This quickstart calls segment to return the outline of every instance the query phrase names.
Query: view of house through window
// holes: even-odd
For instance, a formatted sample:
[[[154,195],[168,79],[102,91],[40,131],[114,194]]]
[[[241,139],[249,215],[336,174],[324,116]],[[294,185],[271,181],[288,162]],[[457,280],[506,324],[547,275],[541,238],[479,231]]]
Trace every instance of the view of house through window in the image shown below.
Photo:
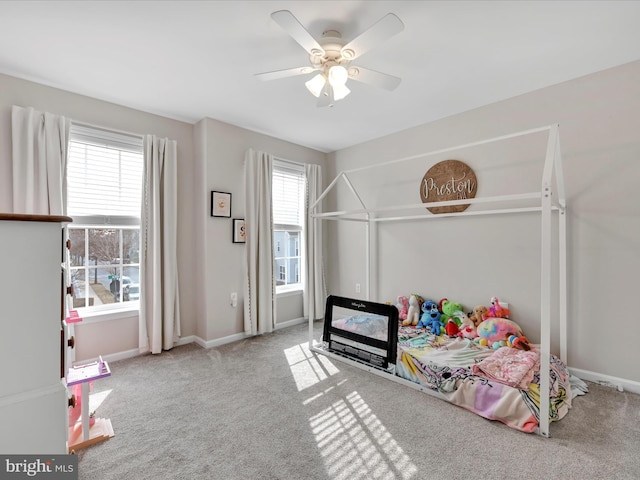
[[[139,278],[140,221],[143,163],[143,145],[141,137],[76,125],[72,125],[70,132],[69,156],[67,170],[67,211],[73,221],[68,227],[71,248],[69,252],[70,274],[74,290],[73,299],[73,308],[90,307],[106,309],[115,304],[137,301],[140,295]]]
[[[274,234],[273,242],[275,262],[276,291],[280,292],[288,290],[302,289],[302,270],[304,265],[302,248],[303,242],[305,177],[303,167],[298,165],[279,161],[275,161],[273,166],[272,187]]]

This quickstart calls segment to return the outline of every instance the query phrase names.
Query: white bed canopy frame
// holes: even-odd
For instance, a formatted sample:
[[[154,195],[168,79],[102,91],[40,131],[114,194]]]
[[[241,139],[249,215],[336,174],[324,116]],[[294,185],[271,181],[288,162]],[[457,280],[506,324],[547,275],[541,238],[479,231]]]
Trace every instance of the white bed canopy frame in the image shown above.
[[[377,223],[402,220],[432,220],[449,216],[495,215],[511,213],[537,212],[541,213],[541,292],[540,305],[541,309],[540,328],[540,392],[549,392],[550,378],[549,379],[552,308],[552,282],[557,279],[558,289],[558,310],[560,357],[566,364],[567,358],[566,333],[567,311],[566,226],[566,201],[559,136],[559,124],[554,124],[542,127],[393,160],[373,165],[343,171],[339,173],[310,208],[313,221],[333,220],[361,222],[365,224],[366,287],[364,292],[367,300],[371,300],[373,280],[377,267],[375,232]],[[547,131],[548,137],[540,190],[535,192],[428,203],[429,208],[465,204],[499,204],[497,209],[435,214],[428,213],[406,214],[420,206],[424,212],[425,203],[368,208],[365,204],[349,178],[349,174],[445,153]],[[313,320],[309,318],[309,346],[311,350],[351,364],[357,367],[385,377],[435,396],[440,396],[436,392],[402,378],[332,353],[321,347],[321,342],[316,342],[313,337]],[[322,212],[321,206],[324,199],[340,180],[344,182],[362,208],[355,210]],[[549,395],[541,395],[539,427],[537,433],[545,437],[549,437]],[[552,256],[552,243],[554,235],[552,222],[555,217],[557,224],[557,232],[558,254]],[[558,265],[557,278],[553,278],[553,261]],[[509,204],[520,205],[526,200],[530,206],[515,206],[510,209]],[[376,217],[381,213],[394,216]]]

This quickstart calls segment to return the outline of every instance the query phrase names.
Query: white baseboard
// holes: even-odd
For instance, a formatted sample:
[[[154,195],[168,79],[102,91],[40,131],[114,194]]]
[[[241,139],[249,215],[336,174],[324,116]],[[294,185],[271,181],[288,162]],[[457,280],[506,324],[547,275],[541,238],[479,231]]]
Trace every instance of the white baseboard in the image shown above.
[[[199,341],[203,341],[199,337],[194,335],[184,337],[180,337],[176,343],[175,346],[179,346],[186,345],[190,343],[195,343],[199,344]]]
[[[180,346],[195,343],[205,349],[211,348],[240,340],[251,336],[241,333],[217,339],[206,341],[198,336],[194,335],[179,338],[175,345],[176,346]],[[137,349],[130,350],[102,356],[103,360],[110,362],[131,358],[141,355],[140,351]],[[76,363],[86,363],[97,360],[97,358],[89,359]]]
[[[289,327],[300,324],[308,322],[308,318],[304,318],[300,318],[294,319],[278,323],[276,323],[275,328],[275,330],[280,330],[278,329]]]
[[[202,347],[207,349],[231,343],[247,338],[251,336],[244,333],[239,333],[224,337],[206,341],[200,338],[201,337],[196,337],[195,343],[196,343]]]
[[[580,369],[569,367],[570,373],[583,380],[589,381],[614,388],[620,391],[626,391],[637,394],[640,394],[640,382],[625,379]]]
[[[108,362],[112,362],[116,361],[135,357],[141,355],[140,351],[137,349],[131,349],[131,350],[119,352],[111,354],[103,355],[102,359]],[[98,357],[93,359],[89,359],[77,362],[74,362],[74,364],[83,364],[98,360]]]
[[[181,340],[178,344],[182,344],[194,342],[204,348],[211,348],[235,342],[244,339],[249,338],[253,336],[245,333],[239,333],[224,337],[206,341],[197,336],[185,337],[185,339],[189,339],[189,341],[185,341]],[[308,320],[304,318],[296,318],[298,319],[289,320],[284,322],[280,322],[275,325],[275,330],[289,327],[307,322]]]
[[[195,343],[203,348],[207,349],[241,340],[251,336],[242,333],[207,341],[204,340],[198,336],[194,335],[179,338],[175,345],[180,346]],[[127,351],[119,352],[102,356],[103,360],[110,362],[131,358],[141,355],[140,351],[137,349],[133,349]],[[74,363],[83,364],[98,360],[97,357],[93,359],[88,359]]]

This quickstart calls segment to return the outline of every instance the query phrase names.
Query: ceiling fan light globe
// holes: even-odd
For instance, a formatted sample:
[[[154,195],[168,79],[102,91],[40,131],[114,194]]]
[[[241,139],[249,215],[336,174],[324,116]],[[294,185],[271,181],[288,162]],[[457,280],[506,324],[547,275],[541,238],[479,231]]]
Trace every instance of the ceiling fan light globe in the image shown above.
[[[340,65],[337,65],[330,68],[328,73],[328,77],[330,84],[334,87],[342,85],[345,85],[348,78],[348,73],[346,68]]]
[[[350,93],[350,89],[345,85],[337,85],[333,87],[334,100],[336,101],[340,100],[344,98]]]
[[[317,74],[310,80],[304,83],[305,85],[310,92],[317,98],[319,97],[324,87],[326,82],[326,77],[322,74]]]

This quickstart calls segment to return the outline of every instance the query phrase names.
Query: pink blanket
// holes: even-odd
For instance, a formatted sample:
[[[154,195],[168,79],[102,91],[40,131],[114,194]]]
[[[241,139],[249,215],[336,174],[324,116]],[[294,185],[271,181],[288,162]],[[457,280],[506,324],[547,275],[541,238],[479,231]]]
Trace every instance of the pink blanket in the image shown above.
[[[473,365],[472,370],[474,374],[523,390],[528,390],[536,371],[539,370],[539,364],[540,356],[539,352],[534,350],[526,351],[508,347],[501,347],[495,351],[492,355]]]

